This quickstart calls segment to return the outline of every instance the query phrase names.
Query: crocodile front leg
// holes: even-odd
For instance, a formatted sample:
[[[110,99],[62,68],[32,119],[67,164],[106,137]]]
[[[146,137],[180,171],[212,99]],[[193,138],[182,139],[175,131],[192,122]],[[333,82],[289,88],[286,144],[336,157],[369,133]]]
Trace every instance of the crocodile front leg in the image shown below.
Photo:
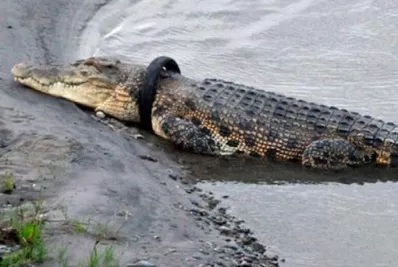
[[[332,169],[341,169],[350,166],[355,166],[367,164],[371,163],[374,158],[371,151],[367,151],[364,149],[359,148],[354,145],[347,140],[343,139],[323,139],[312,142],[305,150],[302,156],[302,164],[307,167],[317,168]]]
[[[215,140],[213,139],[209,130],[200,126],[196,125],[190,121],[182,118],[170,115],[165,115],[161,116],[152,118],[152,127],[155,133],[160,136],[171,141],[171,142],[184,151],[208,155],[213,155],[220,154],[220,150],[219,146]]]

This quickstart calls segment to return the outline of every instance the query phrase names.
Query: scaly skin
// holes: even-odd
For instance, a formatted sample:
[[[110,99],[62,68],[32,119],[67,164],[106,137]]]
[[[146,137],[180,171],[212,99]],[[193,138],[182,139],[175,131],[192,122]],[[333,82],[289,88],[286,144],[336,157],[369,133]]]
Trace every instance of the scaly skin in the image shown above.
[[[193,80],[180,74],[177,63],[169,64],[167,69],[163,70],[166,61],[157,59],[151,62],[148,68],[142,65],[121,62],[115,59],[100,57],[91,57],[66,66],[53,67],[49,66],[34,66],[24,63],[17,64],[12,69],[12,73],[18,82],[41,92],[66,99],[84,105],[120,120],[148,124],[157,135],[169,140],[182,149],[196,153],[214,155],[244,154],[256,157],[264,157],[274,160],[298,161],[305,166],[335,169],[352,166],[374,163],[386,166],[398,166],[398,129],[395,124],[379,120],[342,109],[316,104],[226,81],[215,79]],[[146,107],[149,112],[146,117],[140,113],[140,105]],[[151,92],[156,94],[151,98]]]

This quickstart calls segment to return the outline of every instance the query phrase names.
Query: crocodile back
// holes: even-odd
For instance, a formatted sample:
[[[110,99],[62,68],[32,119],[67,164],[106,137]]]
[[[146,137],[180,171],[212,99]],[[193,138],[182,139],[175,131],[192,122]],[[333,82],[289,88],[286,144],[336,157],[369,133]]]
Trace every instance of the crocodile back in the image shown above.
[[[376,153],[385,153],[389,155],[398,149],[398,130],[395,124],[343,109],[305,101],[231,82],[218,79],[205,79],[201,82],[191,83],[196,98],[201,100],[197,103],[203,112],[208,114],[207,119],[217,126],[223,138],[238,145],[238,150],[255,155],[294,160],[299,160],[304,149],[313,141],[323,138],[347,138],[351,136],[361,136],[362,140],[356,140],[357,145],[374,149]],[[392,143],[390,150],[386,149],[386,139]],[[389,160],[386,154],[383,160]]]

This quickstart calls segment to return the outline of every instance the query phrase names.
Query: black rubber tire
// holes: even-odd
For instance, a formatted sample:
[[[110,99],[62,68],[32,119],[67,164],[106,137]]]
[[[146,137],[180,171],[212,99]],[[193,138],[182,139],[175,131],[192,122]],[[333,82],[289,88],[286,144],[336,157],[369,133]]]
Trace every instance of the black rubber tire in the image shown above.
[[[181,74],[180,68],[175,60],[169,57],[165,56],[159,56],[150,62],[147,69],[143,85],[140,89],[138,102],[139,102],[140,121],[144,129],[148,130],[152,130],[151,117],[152,105],[155,99],[157,87],[157,82],[160,75],[164,68],[168,71],[170,71]]]

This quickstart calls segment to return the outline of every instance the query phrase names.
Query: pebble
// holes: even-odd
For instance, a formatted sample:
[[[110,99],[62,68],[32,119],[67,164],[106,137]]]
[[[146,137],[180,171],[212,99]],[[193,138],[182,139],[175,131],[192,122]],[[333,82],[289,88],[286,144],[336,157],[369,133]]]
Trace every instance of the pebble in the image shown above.
[[[197,206],[199,207],[200,205],[196,200],[192,200],[192,198],[190,201],[192,205]]]
[[[173,174],[169,174],[169,178],[171,178],[173,180],[177,180],[178,178],[178,176]]]
[[[210,209],[214,209],[220,202],[220,200],[212,199],[208,201],[208,205]]]
[[[188,194],[192,194],[195,190],[193,188],[189,188],[185,190]]]
[[[232,231],[229,227],[225,226],[221,226],[219,229],[221,234],[226,235],[231,235]]]
[[[212,222],[218,225],[224,225],[226,222],[226,220],[220,216],[211,216],[210,219]]]
[[[208,216],[208,212],[202,209],[194,208],[193,208],[189,211],[191,211],[191,213],[197,214],[201,216]]]
[[[219,212],[224,215],[226,214],[226,208],[221,207],[221,208],[218,209]]]
[[[138,157],[141,159],[153,162],[158,162],[158,160],[150,156],[146,155],[139,155]]]
[[[95,113],[96,116],[101,119],[103,119],[107,116],[103,113],[105,112],[99,111]]]
[[[256,242],[252,244],[253,251],[257,252],[261,254],[262,254],[266,251],[265,247],[261,244],[257,242]]]

